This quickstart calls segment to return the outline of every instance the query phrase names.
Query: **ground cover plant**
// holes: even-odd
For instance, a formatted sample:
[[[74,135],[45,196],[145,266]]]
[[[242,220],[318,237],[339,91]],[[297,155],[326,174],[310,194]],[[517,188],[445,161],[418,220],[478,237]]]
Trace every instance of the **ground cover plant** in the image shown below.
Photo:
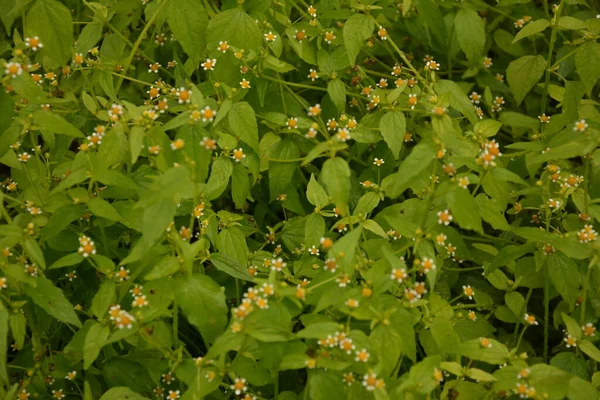
[[[600,118],[597,81],[600,76],[600,21],[597,3],[584,1],[470,0],[339,1],[271,0],[1,0],[0,5],[0,155],[2,187],[0,199],[0,399],[249,399],[310,400],[353,399],[597,399],[599,391],[600,246],[597,232],[600,216]]]

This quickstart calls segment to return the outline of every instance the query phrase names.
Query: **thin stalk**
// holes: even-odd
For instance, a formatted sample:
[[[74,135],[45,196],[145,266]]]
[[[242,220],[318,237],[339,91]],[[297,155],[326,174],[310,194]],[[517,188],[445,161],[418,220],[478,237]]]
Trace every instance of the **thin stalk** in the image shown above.
[[[561,0],[557,11],[555,17],[554,23],[553,23],[548,55],[546,61],[546,68],[544,86],[542,99],[541,104],[541,114],[544,114],[546,109],[546,102],[549,84],[551,72],[551,66],[552,58],[554,53],[554,49],[556,42],[556,38],[558,30],[558,24],[563,7],[564,3],[564,0]],[[547,4],[547,1],[543,2]]]
[[[148,31],[154,22],[160,14],[167,3],[167,0],[163,0],[163,1],[152,16],[147,22],[135,43],[131,51],[124,64],[123,69],[124,71],[128,71],[128,69],[141,43],[144,39]],[[120,77],[115,88],[115,93],[118,93],[121,86],[124,78]]]
[[[590,262],[588,266],[585,279],[583,283],[583,291],[582,300],[580,308],[580,317],[579,319],[580,325],[584,326],[585,320],[586,304],[587,300],[588,284],[591,278],[591,273],[592,269],[598,261],[598,257],[599,256],[595,255]]]

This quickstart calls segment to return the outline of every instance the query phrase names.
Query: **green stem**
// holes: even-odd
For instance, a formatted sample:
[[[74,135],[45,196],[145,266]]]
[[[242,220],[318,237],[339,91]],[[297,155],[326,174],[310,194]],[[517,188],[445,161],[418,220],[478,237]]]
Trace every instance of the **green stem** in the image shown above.
[[[543,352],[544,361],[548,362],[548,352],[549,330],[549,296],[549,274],[546,268],[545,274],[544,287],[544,329]]]
[[[424,79],[408,59],[403,51],[399,49],[390,36],[387,40],[394,49],[400,56],[403,61],[413,73],[418,80],[422,82],[424,86],[428,89],[430,93],[435,93],[433,89],[425,78]]]
[[[548,91],[551,72],[551,64],[555,46],[558,29],[557,29],[564,2],[564,0],[561,0],[557,11],[555,15],[554,23],[553,23],[548,55],[546,61],[546,68],[544,86],[542,99],[541,104],[541,114],[544,114],[546,109],[546,100]],[[544,2],[547,3],[547,1]]]
[[[585,279],[583,283],[583,291],[582,300],[580,308],[580,317],[579,319],[580,325],[584,325],[585,321],[586,304],[587,300],[588,284],[591,278],[591,273],[592,269],[598,260],[598,255],[595,255],[590,262],[588,266]]]
[[[163,1],[152,16],[147,22],[135,43],[127,58],[123,67],[123,71],[127,72],[130,65],[141,43],[144,39],[148,31],[154,22],[160,14],[167,3],[167,0],[163,0]],[[123,82],[122,76],[118,81],[115,89],[115,93],[118,93],[121,86]]]
[[[528,327],[527,325],[524,325],[523,329],[520,335],[519,336],[518,341],[517,341],[515,349],[518,351],[520,344],[524,334]]]

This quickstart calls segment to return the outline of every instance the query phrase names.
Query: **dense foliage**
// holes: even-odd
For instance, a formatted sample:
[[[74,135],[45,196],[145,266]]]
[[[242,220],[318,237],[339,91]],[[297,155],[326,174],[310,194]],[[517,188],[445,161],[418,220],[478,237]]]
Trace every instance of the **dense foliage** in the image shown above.
[[[0,399],[277,399],[281,400],[384,399],[597,399],[600,388],[598,332],[600,300],[600,102],[600,18],[587,1],[469,0],[340,1],[260,0],[0,0],[0,162],[3,166],[0,206]]]

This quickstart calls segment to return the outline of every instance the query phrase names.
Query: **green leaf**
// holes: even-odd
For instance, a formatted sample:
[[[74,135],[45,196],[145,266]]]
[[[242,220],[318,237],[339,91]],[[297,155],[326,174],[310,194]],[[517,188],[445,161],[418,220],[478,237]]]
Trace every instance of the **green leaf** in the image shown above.
[[[600,362],[600,350],[591,342],[587,340],[583,340],[578,342],[579,349],[590,357],[597,362]]]
[[[24,247],[29,257],[43,269],[45,269],[46,265],[43,252],[38,243],[33,238],[27,237],[24,242]]]
[[[102,35],[103,25],[99,23],[90,23],[85,25],[80,34],[75,45],[75,53],[79,53],[85,56],[89,50],[93,48],[100,39]]]
[[[562,319],[566,326],[568,334],[577,340],[580,340],[582,336],[582,331],[579,325],[576,320],[572,318],[563,312],[561,315]]]
[[[225,296],[220,286],[213,281],[209,276],[199,274],[188,277],[180,277],[178,280],[178,303],[189,322],[199,330],[204,342],[213,343],[219,334],[223,332],[227,323],[227,314],[228,310],[225,300]]]
[[[113,206],[105,200],[98,197],[93,197],[87,204],[89,209],[93,215],[99,216],[113,221],[120,221],[121,217]]]
[[[33,113],[33,115],[35,124],[40,126],[40,129],[46,131],[76,137],[85,138],[84,134],[74,126],[63,118],[53,112],[40,110]]]
[[[266,69],[270,69],[277,72],[282,73],[289,72],[296,69],[295,67],[288,63],[272,56],[273,55],[267,55],[263,62],[263,67]]]
[[[36,287],[31,287],[28,285],[23,285],[22,288],[26,295],[30,297],[33,302],[49,314],[60,321],[71,324],[81,329],[81,323],[74,311],[73,306],[66,298],[62,290],[53,285],[51,281],[44,277],[39,277],[35,279],[37,283]]]
[[[474,339],[464,342],[460,345],[458,350],[461,355],[473,360],[477,360],[492,364],[500,365],[505,363],[509,356],[509,352],[505,345],[493,339],[489,338],[488,339],[492,347],[483,348],[480,343],[480,339]]]
[[[343,28],[344,42],[349,60],[352,66],[356,63],[356,58],[362,49],[364,41],[372,35],[374,27],[374,23],[367,15],[361,14],[355,14],[346,21]]]
[[[257,154],[259,153],[258,138],[258,130],[255,113],[252,107],[245,102],[234,103],[228,114],[228,120],[234,134],[240,138],[244,142],[248,144]]]
[[[248,171],[244,165],[238,164],[234,166],[232,177],[232,183],[231,187],[232,193],[232,198],[237,209],[243,209],[250,191],[250,180],[248,176]]]
[[[549,277],[558,292],[568,304],[572,307],[575,305],[579,290],[579,272],[577,266],[573,260],[565,255],[561,252],[556,252],[556,253],[549,255],[547,259],[547,265]]]
[[[455,220],[461,228],[474,230],[478,232],[484,232],[481,223],[481,217],[478,211],[477,203],[471,194],[466,190],[460,188],[456,188],[448,193],[446,197],[448,205]]]
[[[348,215],[349,213],[348,202],[350,190],[350,169],[347,163],[343,158],[335,157],[325,161],[322,168],[320,179],[327,192],[328,192],[334,204],[342,210],[342,215]]]
[[[6,367],[7,365],[8,343],[8,322],[9,314],[4,305],[0,302],[0,383],[4,384],[8,384],[9,381]]]
[[[144,142],[145,135],[145,131],[143,127],[139,126],[134,126],[131,130],[129,136],[130,149],[131,157],[131,163],[135,164],[141,152]]]
[[[14,22],[17,17],[16,8],[16,0],[8,0],[0,2],[0,20],[4,26],[7,36],[11,36],[11,29]]]
[[[522,39],[536,34],[543,31],[550,26],[550,22],[545,19],[539,19],[534,21],[530,22],[521,29],[517,34],[514,39],[512,43],[515,43]]]
[[[211,174],[204,190],[206,198],[209,200],[217,199],[226,189],[230,178],[233,172],[233,166],[231,160],[220,157],[213,162],[211,170]]]
[[[579,48],[575,55],[575,60],[577,71],[586,90],[589,93],[600,77],[600,44],[593,41],[588,41],[588,42],[579,47]]]
[[[384,139],[384,140],[392,152],[392,153],[397,161],[399,159],[400,149],[401,151],[404,141],[404,137],[406,130],[406,122],[404,114],[399,111],[390,111],[382,117],[379,124],[379,128]]]
[[[110,333],[109,327],[95,322],[90,328],[86,336],[83,349],[84,369],[87,370],[93,363],[96,360]]]
[[[481,17],[472,9],[464,7],[457,14],[454,21],[454,28],[456,32],[457,38],[461,48],[470,62],[476,62],[482,55],[486,39],[485,28]]]
[[[81,263],[84,259],[84,257],[78,253],[73,253],[62,257],[50,265],[49,269],[54,269],[61,268],[74,265]]]
[[[166,15],[169,26],[178,41],[186,53],[197,63],[199,62],[206,45],[206,40],[205,33],[209,20],[208,16],[202,4],[201,0],[170,0],[166,10]]]
[[[399,196],[407,189],[414,178],[424,170],[428,168],[433,161],[436,151],[433,145],[428,142],[419,142],[412,150],[406,159],[400,162],[399,170],[395,173],[387,176],[382,182],[382,188],[387,196],[391,198],[395,198]]]
[[[219,251],[229,256],[238,262],[242,266],[246,266],[248,262],[248,249],[245,236],[242,230],[237,227],[231,227],[222,230],[219,234],[216,241],[216,246]]]
[[[323,187],[318,183],[313,174],[311,174],[310,180],[308,184],[306,193],[308,201],[313,205],[320,209],[326,206],[329,202],[329,197]]]
[[[174,215],[175,217],[176,205],[170,200],[162,200],[144,209],[142,224],[143,239],[148,243],[152,243],[162,236],[166,228],[172,222]]]
[[[29,9],[26,16],[24,25],[26,29],[25,33],[27,37],[39,36],[43,46],[40,52],[42,63],[47,70],[55,69],[66,64],[70,57],[73,41],[73,24],[71,14],[68,8],[57,0],[38,0]]]
[[[112,400],[116,399],[137,400],[148,400],[150,399],[132,391],[129,387],[113,387],[103,394],[100,400]]]
[[[243,266],[234,258],[228,255],[218,252],[216,253],[211,253],[210,261],[218,270],[223,272],[235,278],[244,280],[249,281],[253,281],[253,278],[249,275],[247,267]]]
[[[508,307],[515,315],[519,320],[522,316],[524,309],[525,301],[524,296],[517,292],[510,292],[505,295],[505,302]],[[500,271],[501,270],[497,270],[493,272]]]
[[[501,121],[497,121],[492,119],[486,119],[486,120],[476,123],[473,129],[475,133],[481,135],[485,137],[490,137],[495,136],[500,129],[502,125]]]
[[[110,305],[114,302],[116,290],[116,284],[113,280],[109,279],[104,279],[97,292],[92,300],[92,304],[90,308],[91,313],[97,317],[98,319],[105,318],[109,310]]]
[[[494,229],[505,230],[509,230],[512,228],[505,219],[504,212],[497,201],[493,199],[489,198],[484,194],[479,194],[476,199],[477,204],[479,213],[483,219],[485,221],[491,225]]]
[[[431,324],[431,334],[440,352],[446,355],[452,355],[457,353],[460,342],[460,338],[449,321],[443,318],[438,318]]]
[[[327,88],[328,93],[333,103],[337,108],[339,113],[344,113],[346,104],[346,87],[344,83],[339,79],[334,79],[329,82]]]
[[[474,368],[469,368],[466,373],[467,376],[472,379],[476,380],[478,382],[492,382],[497,380],[497,378],[490,374],[480,369]]]
[[[330,400],[339,397],[341,393],[345,393],[345,389],[342,380],[336,375],[320,369],[314,369],[309,372],[307,384],[308,397],[312,400]]]
[[[298,166],[299,162],[285,162],[269,161],[269,171],[268,169],[270,196],[271,201],[275,199],[281,194],[285,194],[287,186],[293,181],[294,174]],[[293,160],[299,158],[299,150],[293,141],[289,138],[285,138],[272,145],[269,151],[269,158],[277,160]]]
[[[419,15],[418,24],[426,26],[431,32],[431,33],[437,42],[438,48],[445,48],[449,40],[449,38],[447,26],[439,6],[437,2],[433,0],[413,0],[416,6]],[[429,35],[428,34],[424,40],[430,43]]]
[[[508,84],[514,95],[517,105],[521,103],[529,91],[531,90],[544,74],[546,67],[546,62],[543,56],[537,55],[539,56],[527,55],[511,62],[507,69],[507,78]]]
[[[258,25],[253,18],[244,12],[242,8],[234,8],[222,12],[211,18],[206,31],[207,39],[207,49],[216,49],[220,41],[227,41],[229,45],[250,50],[259,51],[263,43],[263,37]]]

